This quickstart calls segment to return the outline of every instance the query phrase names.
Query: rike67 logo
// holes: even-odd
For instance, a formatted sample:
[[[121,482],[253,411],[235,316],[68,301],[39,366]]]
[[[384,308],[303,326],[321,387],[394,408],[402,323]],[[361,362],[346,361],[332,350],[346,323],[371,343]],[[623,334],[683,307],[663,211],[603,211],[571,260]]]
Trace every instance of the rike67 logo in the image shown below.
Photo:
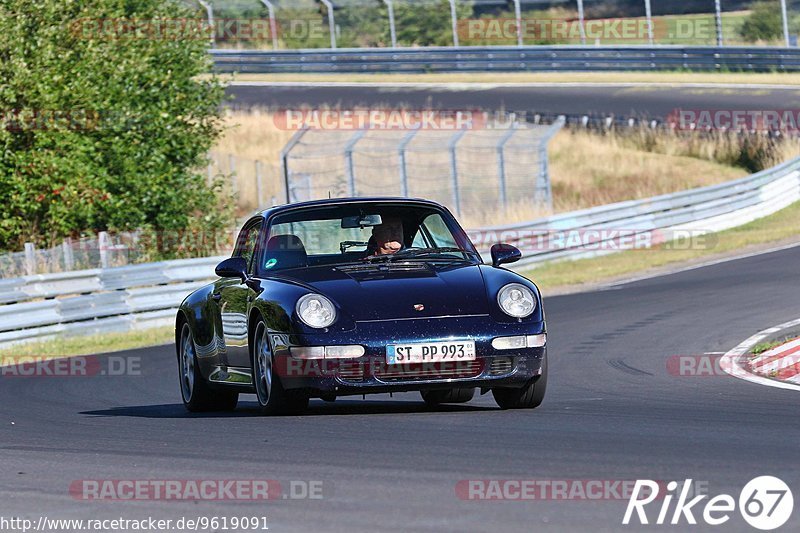
[[[695,496],[690,499],[692,480],[688,478],[682,485],[673,480],[666,485],[666,494],[660,492],[664,485],[651,480],[637,480],[627,506],[622,523],[628,525],[638,523],[644,525],[652,524],[694,525],[698,523],[696,514],[707,524],[713,526],[723,525],[729,521],[737,506],[742,518],[751,526],[760,530],[773,530],[785,524],[791,516],[793,509],[793,495],[788,485],[778,478],[770,476],[760,476],[748,482],[739,494],[738,502],[729,494],[721,494],[704,501],[709,496],[705,494]],[[644,508],[658,499],[661,503],[656,520],[652,522],[652,511],[650,517]]]

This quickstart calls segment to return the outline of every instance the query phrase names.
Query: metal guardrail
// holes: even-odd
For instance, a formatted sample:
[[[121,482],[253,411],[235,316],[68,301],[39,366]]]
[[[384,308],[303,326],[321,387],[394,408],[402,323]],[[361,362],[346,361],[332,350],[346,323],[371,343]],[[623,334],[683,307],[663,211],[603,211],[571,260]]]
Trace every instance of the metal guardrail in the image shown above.
[[[384,72],[405,73],[457,72],[588,71],[642,71],[675,70],[709,71],[794,72],[800,71],[800,48],[757,47],[669,46],[560,46],[489,47],[457,47],[332,49],[276,50],[212,50],[215,70],[222,73],[379,73]]]
[[[634,241],[636,235],[668,240],[686,233],[696,236],[732,228],[774,213],[800,200],[800,157],[768,170],[726,183],[639,200],[622,202],[543,218],[532,222],[485,228],[468,232],[480,250],[495,242],[505,242],[517,245],[525,255],[517,266],[528,266],[552,260],[588,258],[634,247],[621,244],[619,232],[631,236]],[[587,231],[600,232],[596,235],[587,236]]]
[[[177,306],[189,292],[214,278],[213,269],[222,257],[170,261],[106,269],[98,269],[0,280],[0,308],[0,345],[52,337],[58,334],[104,333],[172,323]],[[626,246],[605,246],[614,236],[591,241],[563,239],[552,240],[553,235],[562,236],[571,232],[626,230],[636,235],[657,232],[669,236],[672,231],[713,232],[737,226],[768,215],[800,200],[800,158],[767,170],[732,182],[640,200],[623,202],[549,217],[525,223],[479,229],[469,232],[484,254],[491,244],[502,241],[520,245],[526,255],[518,266],[529,266],[552,260],[584,258],[620,250]],[[539,235],[548,237],[547,246],[528,246]]]

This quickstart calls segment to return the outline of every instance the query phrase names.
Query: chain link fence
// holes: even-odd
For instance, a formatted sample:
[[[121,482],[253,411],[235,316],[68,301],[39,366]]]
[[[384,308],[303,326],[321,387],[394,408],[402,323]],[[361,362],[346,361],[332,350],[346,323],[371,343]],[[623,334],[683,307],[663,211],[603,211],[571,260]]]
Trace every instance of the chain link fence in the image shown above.
[[[494,128],[450,131],[412,130],[301,131],[285,154],[285,177],[292,202],[331,197],[354,196],[386,196],[423,197],[446,205],[468,225],[481,225],[494,213],[539,214],[549,211],[553,203],[547,160],[547,144],[565,123],[562,117],[551,125],[537,125],[513,122]]]
[[[640,44],[711,45],[766,45],[797,46],[797,36],[800,31],[800,0],[385,0],[233,0],[223,3],[204,2],[210,10],[214,44],[217,48],[242,49],[285,49],[385,47],[584,44],[591,45]],[[207,17],[209,12],[194,5],[198,17]]]

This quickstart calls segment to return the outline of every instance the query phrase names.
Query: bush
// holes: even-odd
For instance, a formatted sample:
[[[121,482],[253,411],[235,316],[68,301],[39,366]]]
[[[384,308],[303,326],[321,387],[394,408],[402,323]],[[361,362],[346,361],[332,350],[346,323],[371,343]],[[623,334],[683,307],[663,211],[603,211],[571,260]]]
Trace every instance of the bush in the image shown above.
[[[769,41],[781,38],[783,33],[782,26],[782,16],[776,0],[775,2],[760,2],[753,4],[751,12],[744,21],[740,30],[741,37],[748,42]]]
[[[83,2],[76,0],[3,0],[0,11],[0,111],[4,116],[0,134],[0,249],[19,249],[25,240],[45,245],[82,232],[140,230],[164,232],[177,231],[213,231],[229,224],[229,212],[217,209],[220,203],[219,186],[208,186],[203,170],[206,153],[222,130],[219,107],[224,92],[215,77],[197,78],[209,71],[208,41],[201,36],[182,38],[114,33],[98,21],[198,18],[176,2],[157,0],[98,0]]]

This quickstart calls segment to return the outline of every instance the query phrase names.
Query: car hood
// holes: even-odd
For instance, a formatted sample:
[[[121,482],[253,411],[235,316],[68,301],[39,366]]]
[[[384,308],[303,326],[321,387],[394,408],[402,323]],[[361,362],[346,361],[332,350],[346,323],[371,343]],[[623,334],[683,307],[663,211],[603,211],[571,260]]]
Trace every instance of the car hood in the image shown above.
[[[281,276],[297,281],[330,298],[356,321],[419,318],[459,315],[489,314],[486,291],[480,268],[476,265],[464,263],[409,263],[393,263],[316,267],[287,271]]]

